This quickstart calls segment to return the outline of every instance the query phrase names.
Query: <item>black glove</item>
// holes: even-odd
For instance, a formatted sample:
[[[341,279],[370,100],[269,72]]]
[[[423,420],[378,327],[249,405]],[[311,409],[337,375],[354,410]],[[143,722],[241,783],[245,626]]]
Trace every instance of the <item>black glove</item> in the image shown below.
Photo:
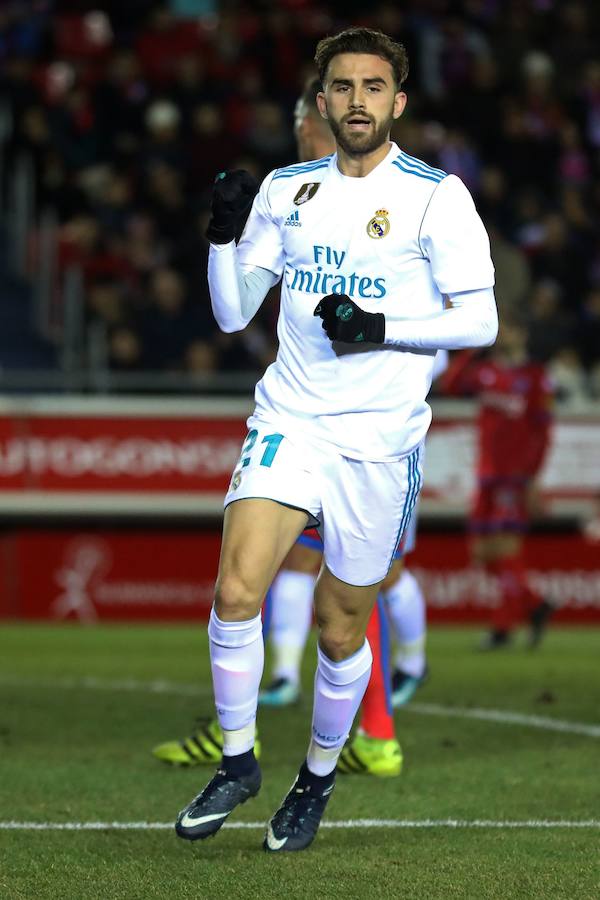
[[[324,297],[314,310],[314,315],[322,317],[322,327],[331,341],[340,341],[348,343],[361,342],[383,343],[385,338],[385,316],[381,313],[373,313],[363,310],[346,295],[331,294]]]
[[[228,172],[222,172],[217,175],[214,183],[211,210],[212,215],[206,230],[206,236],[212,244],[226,244],[235,239],[238,226],[248,212],[258,189],[258,184],[255,178],[245,170],[235,170]]]

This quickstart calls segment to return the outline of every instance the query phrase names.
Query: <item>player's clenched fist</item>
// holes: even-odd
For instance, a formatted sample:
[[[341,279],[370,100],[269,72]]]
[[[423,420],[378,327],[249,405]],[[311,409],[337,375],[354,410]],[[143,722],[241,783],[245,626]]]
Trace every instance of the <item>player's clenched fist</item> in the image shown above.
[[[214,183],[211,207],[211,217],[205,235],[212,244],[226,244],[235,239],[238,225],[249,210],[258,189],[258,184],[255,178],[248,172],[244,170],[234,170],[229,172],[222,172],[217,175]]]
[[[383,343],[385,336],[385,316],[381,313],[371,313],[362,309],[346,295],[331,294],[324,297],[314,310],[314,316],[321,316],[323,328],[330,340],[350,343],[363,342]]]

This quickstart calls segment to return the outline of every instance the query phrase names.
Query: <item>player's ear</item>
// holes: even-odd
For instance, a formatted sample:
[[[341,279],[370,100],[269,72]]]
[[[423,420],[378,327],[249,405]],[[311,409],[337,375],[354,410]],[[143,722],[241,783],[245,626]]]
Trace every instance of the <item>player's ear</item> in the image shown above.
[[[402,91],[398,91],[395,95],[394,101],[393,114],[393,119],[398,119],[402,114],[406,106],[407,100],[407,95]]]
[[[317,92],[316,99],[317,107],[322,118],[327,119],[328,117],[327,113],[327,109],[325,95],[323,92]]]

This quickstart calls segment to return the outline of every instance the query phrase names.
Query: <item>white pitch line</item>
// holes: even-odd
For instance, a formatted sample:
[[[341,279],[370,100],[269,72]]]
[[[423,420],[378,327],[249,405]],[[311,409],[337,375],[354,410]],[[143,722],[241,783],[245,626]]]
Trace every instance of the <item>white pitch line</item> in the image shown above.
[[[19,687],[31,687],[53,689],[82,689],[114,691],[126,691],[200,698],[212,698],[212,691],[209,685],[199,683],[195,685],[164,680],[145,681],[134,679],[104,679],[91,676],[80,678],[67,678],[32,679],[9,675],[0,675],[0,685]],[[403,713],[414,713],[422,715],[465,718],[493,722],[497,724],[517,725],[595,738],[600,738],[600,725],[552,718],[506,710],[445,706],[441,704],[412,702],[403,708]]]
[[[52,678],[45,679],[33,678],[25,678],[9,675],[0,675],[0,685],[19,687],[30,687],[52,689],[81,689],[115,691],[124,691],[196,697],[203,697],[212,696],[212,690],[209,686],[199,683],[195,685],[173,682],[165,680],[143,681],[135,679],[105,679],[92,676]]]
[[[578,734],[600,739],[600,726],[591,724],[576,722],[509,711],[477,708],[464,708],[445,706],[429,703],[411,703],[405,707],[404,711],[427,715],[475,719],[505,724],[522,725],[535,728],[573,734]]]
[[[331,829],[361,829],[378,828],[401,829],[427,829],[438,828],[463,829],[600,829],[600,820],[488,820],[434,819],[412,820],[378,819],[351,819],[339,821],[324,821],[320,828]],[[173,822],[100,822],[96,821],[84,822],[38,822],[0,821],[0,830],[61,831],[123,831],[174,830]],[[265,828],[265,822],[251,822],[225,823],[222,828],[234,830],[256,830]]]

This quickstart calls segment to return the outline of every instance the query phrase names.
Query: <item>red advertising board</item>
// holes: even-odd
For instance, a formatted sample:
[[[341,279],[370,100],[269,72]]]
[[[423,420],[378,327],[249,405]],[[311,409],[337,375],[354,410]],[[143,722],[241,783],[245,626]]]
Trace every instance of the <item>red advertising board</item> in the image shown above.
[[[245,401],[122,400],[115,398],[101,402],[93,398],[88,401],[41,401],[34,403],[3,402],[0,408],[0,513],[68,514],[74,511],[105,514],[126,512],[162,516],[199,513],[217,516],[222,513],[222,500],[239,453],[252,405]],[[440,402],[435,406],[433,423],[427,439],[422,510],[430,515],[465,515],[474,487],[475,439],[472,404]],[[551,448],[539,481],[546,515],[586,515],[600,489],[600,416],[561,416],[555,426]]]
[[[211,606],[221,536],[218,530],[103,530],[86,531],[62,530],[19,530],[0,538],[0,617],[14,616],[30,619],[76,619],[84,622],[105,621],[183,621],[205,619]],[[467,542],[461,534],[422,533],[408,563],[425,590],[430,622],[485,621],[497,600],[495,583],[469,564]],[[588,543],[578,534],[532,535],[528,541],[528,568],[531,581],[558,609],[557,620],[567,622],[600,622],[600,553],[597,544]]]
[[[407,563],[420,582],[426,596],[429,620],[433,622],[486,621],[498,601],[498,583],[481,569],[470,564],[468,540],[460,534],[424,533],[419,536],[415,552],[408,558]],[[526,540],[526,551],[528,578],[532,586],[555,607],[557,622],[600,622],[600,543],[586,540],[579,533],[532,534]]]
[[[143,493],[225,491],[245,433],[245,424],[242,418],[135,417],[119,416],[92,417],[81,415],[75,417],[47,416],[25,417],[0,417],[0,490],[123,492]]]
[[[153,621],[168,620],[172,621],[205,618],[211,607],[220,546],[219,531],[190,532],[124,530],[112,531],[61,530],[19,531],[1,538],[3,575],[1,614],[30,619],[75,619],[85,622],[103,620]]]
[[[0,616],[92,620],[186,620],[206,617],[211,601],[219,547],[218,531],[224,495],[238,456],[252,405],[248,400],[221,399],[31,398],[0,401],[0,516],[8,528],[0,539]],[[434,421],[428,437],[421,510],[431,522],[438,516],[465,517],[474,486],[475,439],[472,403],[441,402],[434,409]],[[600,489],[600,414],[559,416],[540,483],[542,504],[548,517],[564,514],[584,518],[593,512]],[[494,584],[469,565],[466,541],[459,534],[423,533],[410,563],[425,587],[432,621],[484,620],[495,601]],[[534,534],[528,542],[530,578],[560,608],[559,617],[569,621],[600,620],[600,549],[573,532],[561,536]],[[190,523],[208,519],[215,524],[209,530],[169,529],[185,515]],[[75,530],[59,520],[70,515],[90,525]],[[36,528],[25,529],[21,517],[35,520]],[[130,526],[116,528],[124,514]]]

